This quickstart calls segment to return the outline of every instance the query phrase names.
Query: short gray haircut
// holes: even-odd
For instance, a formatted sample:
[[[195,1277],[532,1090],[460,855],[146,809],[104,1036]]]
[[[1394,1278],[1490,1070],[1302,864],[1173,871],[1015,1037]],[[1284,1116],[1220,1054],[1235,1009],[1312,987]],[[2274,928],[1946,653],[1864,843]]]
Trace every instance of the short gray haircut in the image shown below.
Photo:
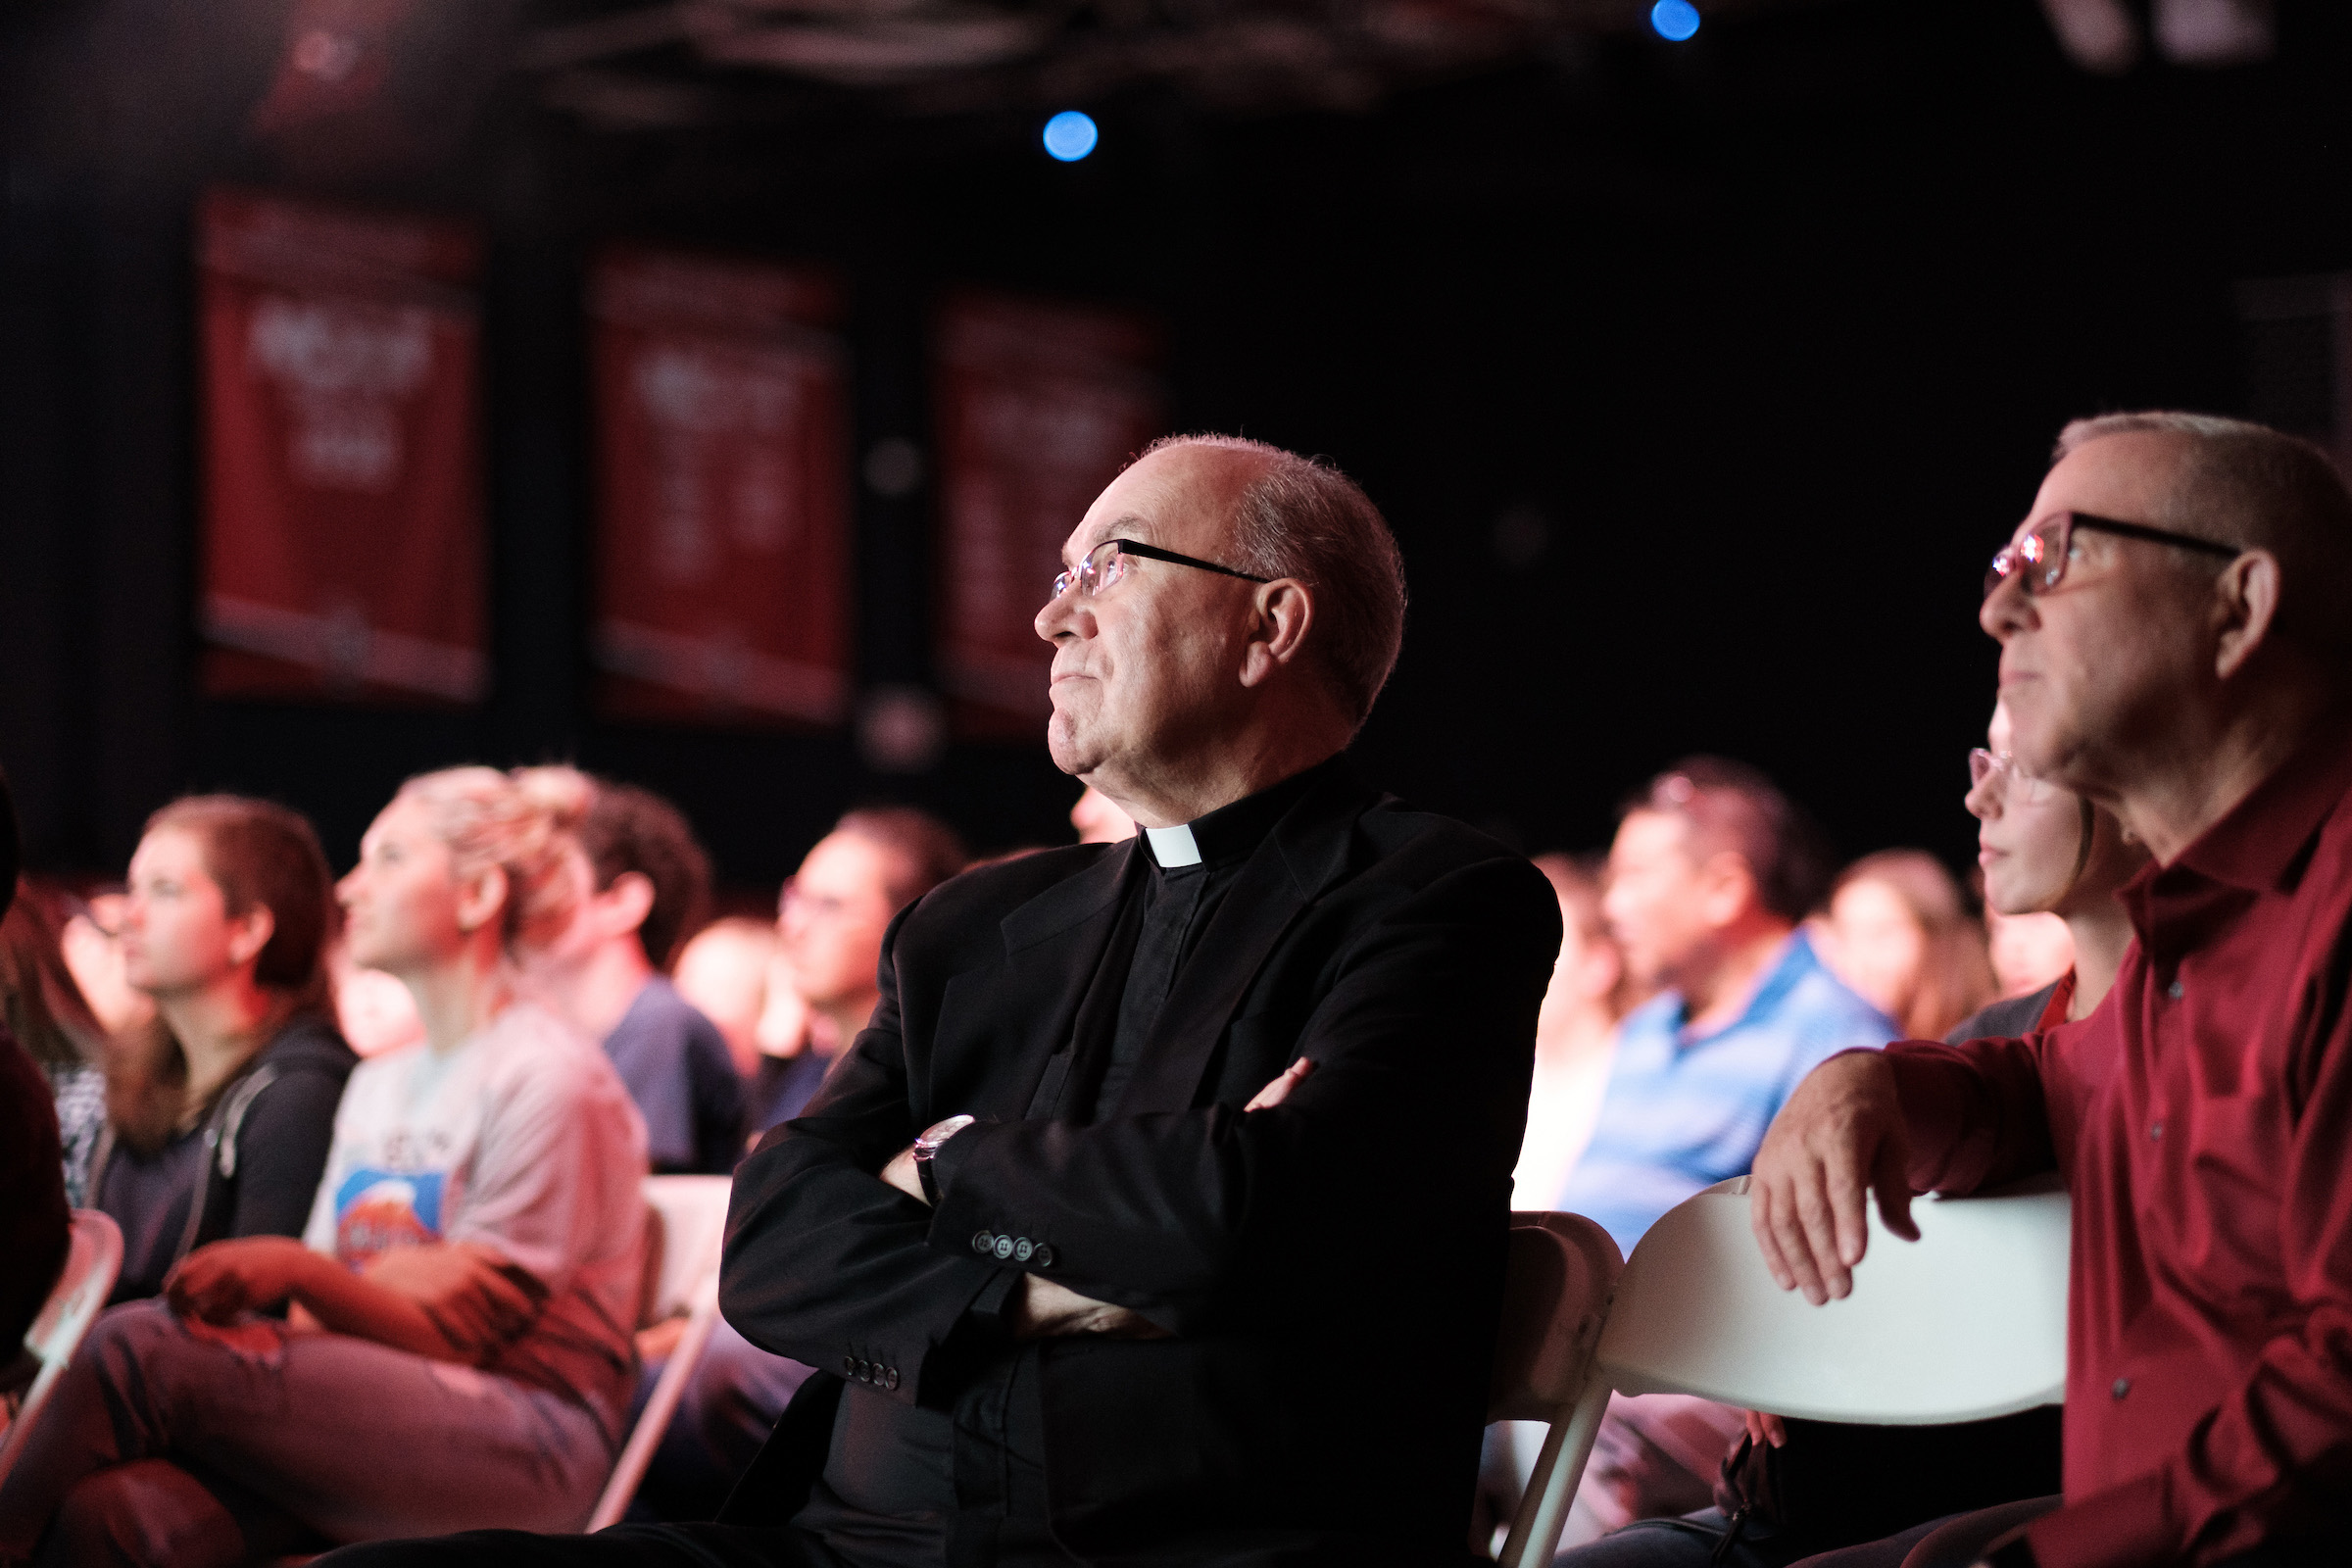
[[[1303,457],[1250,438],[1206,433],[1161,438],[1143,457],[1169,447],[1195,446],[1249,453],[1267,462],[1266,471],[1249,485],[1236,505],[1234,564],[1266,578],[1297,578],[1314,594],[1316,613],[1305,650],[1355,727],[1360,728],[1394,668],[1401,647],[1407,593],[1400,552],[1381,512],[1358,485],[1327,461]]]
[[[2182,452],[2181,468],[2160,517],[2140,520],[2238,548],[2267,550],[2279,561],[2282,580],[2278,624],[2283,639],[2327,660],[2340,674],[2352,672],[2352,627],[2345,626],[2342,607],[2352,600],[2352,492],[2329,454],[2311,441],[2246,420],[2191,413],[2154,411],[2112,414],[2072,421],[2060,432],[2053,463],[2093,442],[2117,436],[2148,434],[2174,438]]]

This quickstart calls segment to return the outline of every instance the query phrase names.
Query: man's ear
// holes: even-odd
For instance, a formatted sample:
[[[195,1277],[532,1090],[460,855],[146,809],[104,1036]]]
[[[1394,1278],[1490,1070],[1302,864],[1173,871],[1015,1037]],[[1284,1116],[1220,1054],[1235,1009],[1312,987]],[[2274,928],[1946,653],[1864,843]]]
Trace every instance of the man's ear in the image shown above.
[[[1754,872],[1744,856],[1734,850],[1722,850],[1706,858],[1699,870],[1700,908],[1707,925],[1720,931],[1737,923],[1757,901],[1758,889]]]
[[[634,933],[640,929],[649,916],[655,901],[655,887],[645,874],[635,871],[623,871],[616,876],[611,886],[596,896],[603,924],[609,934]]]
[[[1295,661],[1311,629],[1315,612],[1310,588],[1297,579],[1285,577],[1257,586],[1252,596],[1251,618],[1240,678],[1245,687],[1257,686],[1271,678],[1276,669]]]
[[[2267,551],[2251,550],[2231,561],[2216,581],[2211,602],[2211,621],[2217,632],[2216,674],[2227,680],[2244,667],[2275,623],[2282,577],[2277,558]]]

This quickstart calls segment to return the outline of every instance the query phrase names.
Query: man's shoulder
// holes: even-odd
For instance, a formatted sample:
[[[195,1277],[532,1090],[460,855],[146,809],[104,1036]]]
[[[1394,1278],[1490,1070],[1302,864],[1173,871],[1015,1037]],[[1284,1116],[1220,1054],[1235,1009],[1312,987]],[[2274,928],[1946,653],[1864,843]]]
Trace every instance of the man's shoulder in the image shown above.
[[[685,1054],[707,1039],[724,1049],[724,1040],[716,1026],[664,976],[657,974],[649,978],[605,1041],[606,1051],[616,1057],[629,1050],[655,1050],[663,1054]]]

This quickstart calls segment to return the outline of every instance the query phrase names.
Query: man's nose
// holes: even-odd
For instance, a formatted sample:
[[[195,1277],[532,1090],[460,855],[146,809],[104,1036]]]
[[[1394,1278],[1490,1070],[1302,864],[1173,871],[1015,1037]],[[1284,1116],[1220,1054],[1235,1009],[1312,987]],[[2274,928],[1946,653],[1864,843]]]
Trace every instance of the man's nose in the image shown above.
[[[2029,597],[2024,590],[2021,577],[2014,573],[1999,581],[1982,603],[1978,619],[1983,630],[1997,641],[2002,641],[2025,624],[2033,612]]]
[[[1039,611],[1033,621],[1033,626],[1040,638],[1051,643],[1064,633],[1073,631],[1071,625],[1077,594],[1072,588],[1054,596]]]

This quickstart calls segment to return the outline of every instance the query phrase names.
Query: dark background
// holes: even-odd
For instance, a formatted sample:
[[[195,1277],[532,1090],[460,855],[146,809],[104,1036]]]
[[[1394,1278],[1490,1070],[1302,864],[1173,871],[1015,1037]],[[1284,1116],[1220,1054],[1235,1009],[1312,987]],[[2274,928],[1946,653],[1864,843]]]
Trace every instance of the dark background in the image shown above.
[[[14,777],[35,866],[118,871],[150,808],[192,787],[267,793],[312,812],[339,861],[401,777],[432,765],[565,759],[667,792],[689,809],[733,885],[771,886],[847,805],[899,798],[941,808],[980,847],[1066,841],[1070,784],[1036,747],[959,747],[919,776],[868,771],[851,738],[619,727],[590,720],[584,652],[590,494],[579,269],[597,242],[622,236],[832,264],[851,285],[858,444],[925,433],[927,311],[941,288],[966,282],[1145,308],[1168,323],[1173,425],[1234,430],[1338,460],[1385,508],[1404,548],[1414,597],[1403,663],[1356,749],[1371,779],[1535,849],[1603,845],[1626,789],[1685,752],[1717,751],[1762,764],[1818,812],[1847,855],[1908,842],[1968,862],[1963,759],[1989,711],[1994,649],[1973,623],[1983,564],[2029,503],[2058,425],[2079,414],[2154,405],[2259,414],[2319,429],[2330,418],[2325,329],[2249,324],[2241,282],[2352,270],[2352,7],[2282,0],[2271,61],[2216,70],[2148,61],[2112,78],[2071,65],[2034,0],[1868,0],[1712,8],[1697,38],[1675,46],[1633,24],[1567,27],[1488,67],[1328,104],[1224,104],[1145,80],[1078,102],[1102,123],[1102,150],[1072,167],[1042,155],[1040,100],[919,113],[852,92],[776,95],[771,110],[622,130],[552,105],[471,34],[442,39],[396,81],[412,143],[374,162],[258,139],[249,126],[285,38],[285,0],[45,0],[0,22],[7,199],[0,242],[0,757]],[[486,226],[494,696],[478,713],[437,714],[204,703],[195,696],[191,203],[212,180],[472,216]],[[859,681],[929,682],[931,496],[858,495]],[[482,0],[480,27],[514,24],[519,0]]]

